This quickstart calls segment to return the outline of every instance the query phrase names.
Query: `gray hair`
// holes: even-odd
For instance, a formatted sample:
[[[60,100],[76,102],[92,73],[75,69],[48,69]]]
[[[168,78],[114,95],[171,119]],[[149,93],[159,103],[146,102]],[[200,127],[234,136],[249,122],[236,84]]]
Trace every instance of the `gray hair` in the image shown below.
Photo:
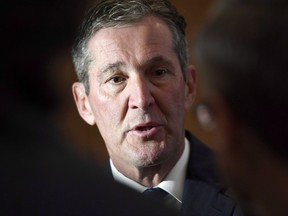
[[[78,36],[72,49],[72,55],[78,80],[84,84],[86,93],[89,96],[89,76],[88,72],[89,66],[92,60],[89,55],[87,44],[94,34],[101,29],[110,27],[123,26],[129,24],[138,22],[145,17],[150,16],[156,16],[165,22],[171,30],[173,37],[174,48],[179,60],[184,79],[186,79],[185,69],[187,65],[187,50],[185,36],[186,23],[184,18],[179,14],[174,6],[168,0],[104,0],[99,3],[90,9],[86,15],[80,29]]]

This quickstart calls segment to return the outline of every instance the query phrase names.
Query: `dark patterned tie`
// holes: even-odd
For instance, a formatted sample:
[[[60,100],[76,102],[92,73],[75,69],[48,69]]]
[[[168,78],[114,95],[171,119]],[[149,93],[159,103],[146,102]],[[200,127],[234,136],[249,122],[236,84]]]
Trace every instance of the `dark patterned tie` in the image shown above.
[[[164,190],[158,187],[154,187],[156,188],[152,188],[146,189],[143,193],[143,195],[147,197],[152,200],[160,202],[162,202],[167,205],[176,209],[179,210],[181,206],[181,203],[177,200],[170,194]]]

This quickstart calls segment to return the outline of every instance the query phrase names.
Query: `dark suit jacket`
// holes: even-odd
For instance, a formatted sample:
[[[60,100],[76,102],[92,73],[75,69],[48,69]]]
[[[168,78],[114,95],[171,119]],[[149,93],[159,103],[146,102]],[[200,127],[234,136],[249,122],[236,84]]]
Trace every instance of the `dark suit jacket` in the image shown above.
[[[186,131],[186,137],[190,143],[190,156],[188,164],[187,172],[182,200],[181,215],[188,216],[243,216],[239,208],[235,211],[236,207],[236,203],[226,194],[226,190],[224,186],[220,184],[217,177],[217,173],[215,169],[214,159],[213,152],[205,145],[190,133],[191,132]],[[111,169],[109,165],[109,171],[111,175]]]
[[[206,146],[189,132],[186,130],[186,137],[190,143],[190,156],[188,164],[187,173],[184,187],[184,191],[182,199],[182,206],[181,213],[182,215],[199,216],[227,216],[242,215],[239,209],[235,212],[236,204],[226,193],[226,188],[220,184],[217,177],[217,173],[215,169],[214,158],[213,152]]]

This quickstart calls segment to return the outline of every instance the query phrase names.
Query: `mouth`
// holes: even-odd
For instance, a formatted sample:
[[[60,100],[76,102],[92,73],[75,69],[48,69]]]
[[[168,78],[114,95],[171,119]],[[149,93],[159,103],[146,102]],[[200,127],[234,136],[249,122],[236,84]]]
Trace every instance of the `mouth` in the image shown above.
[[[138,127],[137,127],[133,130],[143,131],[147,131],[152,129],[153,128],[155,127],[153,126],[140,126]]]
[[[158,133],[156,132],[163,126],[158,123],[153,122],[149,122],[151,123],[139,124],[135,126],[130,130],[128,131],[131,132],[134,134],[136,134],[140,136],[145,135],[143,136],[153,135],[154,133]]]
[[[137,131],[146,131],[150,130],[154,128],[156,128],[162,126],[158,123],[154,122],[147,122],[149,123],[144,123],[136,125],[132,128],[132,130]]]

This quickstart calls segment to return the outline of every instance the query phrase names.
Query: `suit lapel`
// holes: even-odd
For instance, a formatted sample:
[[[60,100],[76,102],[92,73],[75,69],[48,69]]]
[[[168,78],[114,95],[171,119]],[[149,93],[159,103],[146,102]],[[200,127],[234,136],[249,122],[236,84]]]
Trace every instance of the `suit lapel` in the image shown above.
[[[206,183],[201,181],[191,180],[186,180],[185,182],[182,207],[181,211],[181,215],[200,216],[231,216],[235,207],[235,203],[230,198],[223,194],[217,189],[210,185]]]
[[[215,165],[214,163],[213,152],[190,133],[186,131],[186,137],[190,142],[191,146],[190,156],[188,164],[187,175],[185,182],[184,189],[184,193],[182,199],[182,215],[199,216],[231,216],[235,207],[235,202],[229,197],[224,194],[225,188],[218,182],[216,173],[214,169]]]

